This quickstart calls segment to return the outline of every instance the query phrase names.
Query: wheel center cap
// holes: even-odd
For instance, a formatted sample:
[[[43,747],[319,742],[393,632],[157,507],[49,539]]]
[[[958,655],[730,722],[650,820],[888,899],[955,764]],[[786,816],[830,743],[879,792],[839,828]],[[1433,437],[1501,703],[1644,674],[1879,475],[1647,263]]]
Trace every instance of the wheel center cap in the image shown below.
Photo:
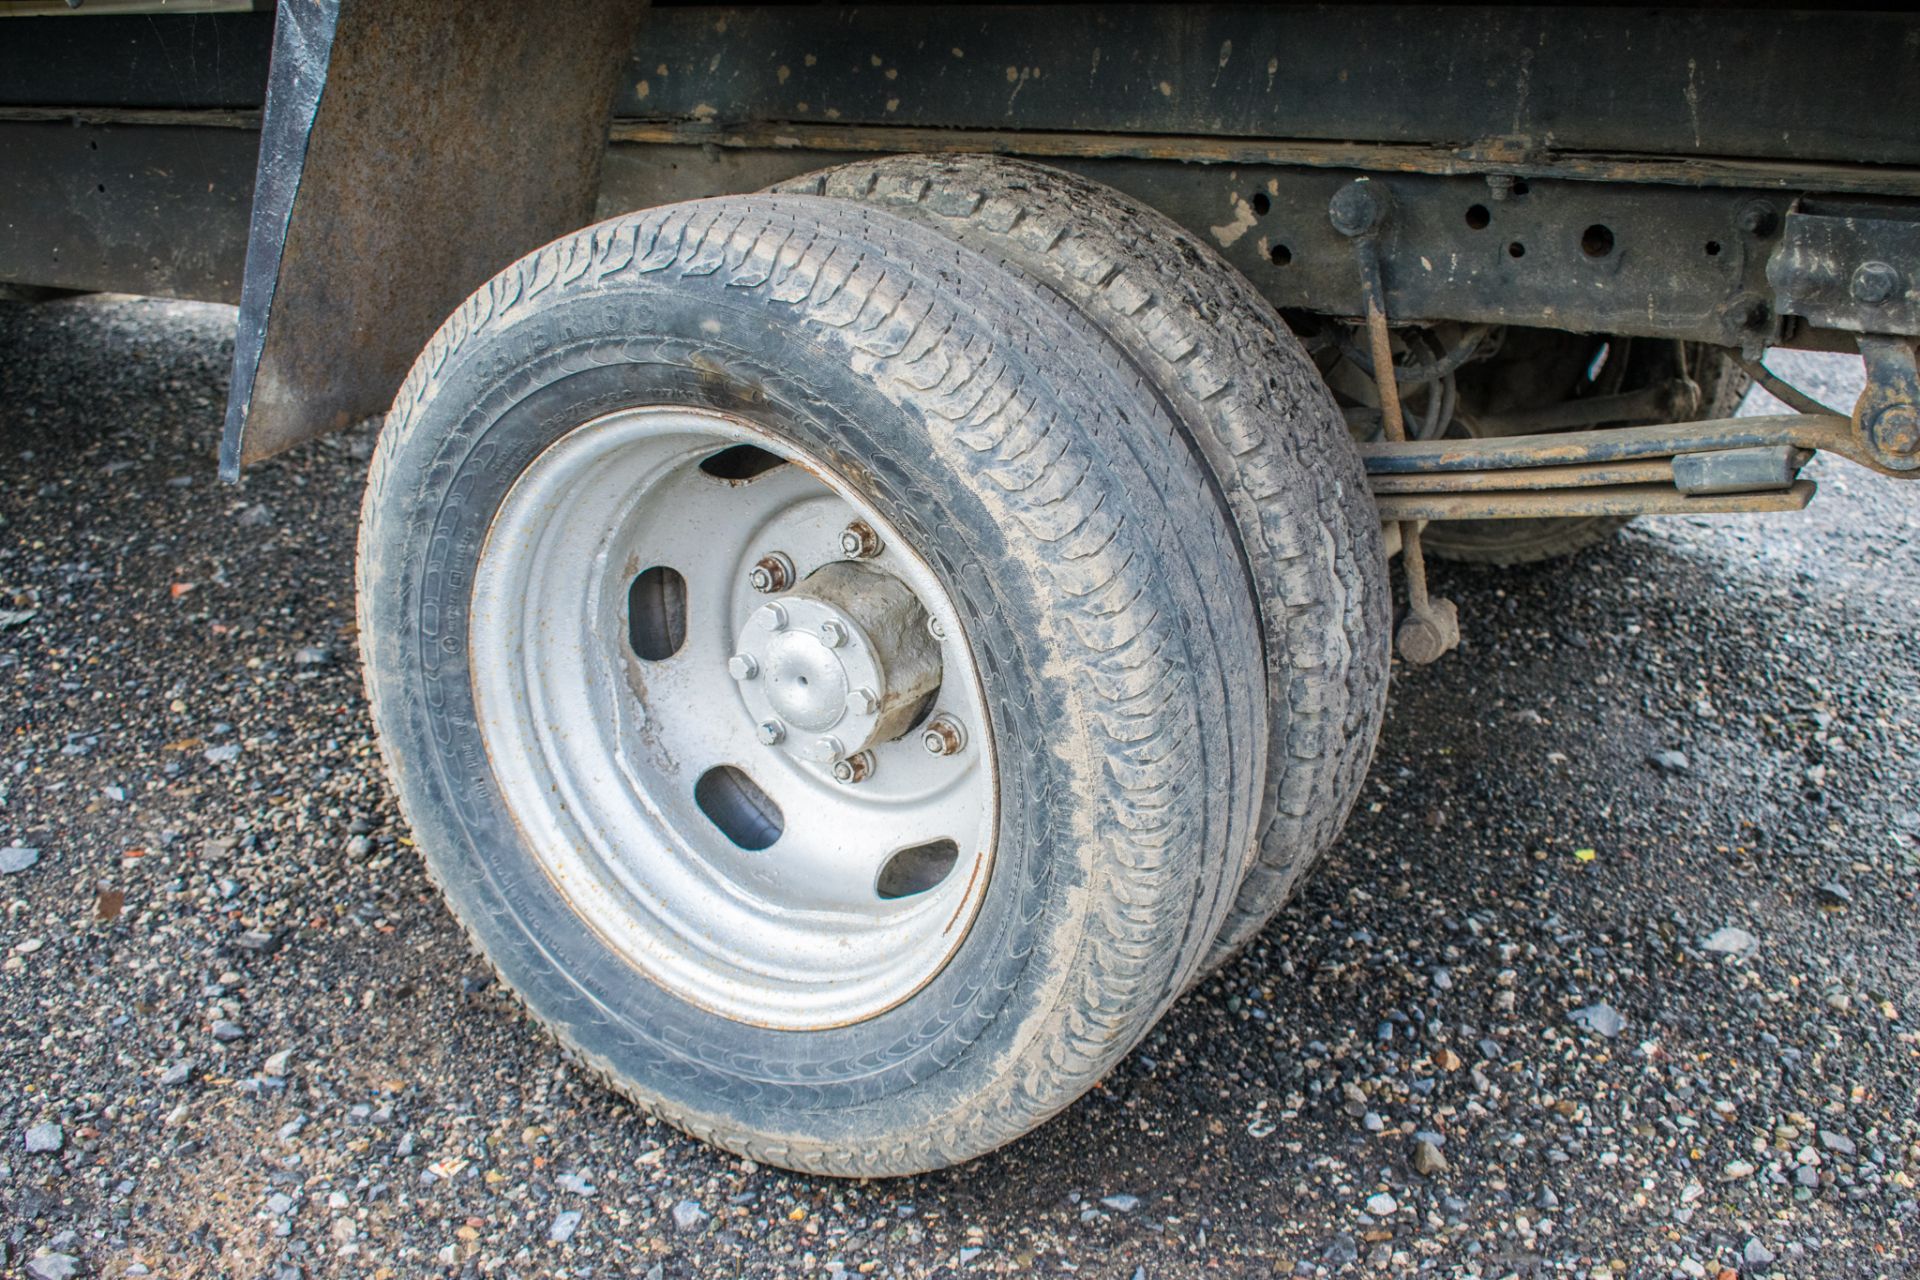
[[[849,636],[840,649],[830,648],[816,631],[788,630],[770,635],[763,647],[768,655],[762,664],[766,699],[775,714],[790,726],[818,732],[829,729],[847,713],[848,695],[852,686],[846,661],[841,660],[848,647],[861,644],[844,618],[834,619]],[[864,667],[855,654],[855,667]]]
[[[905,583],[882,570],[850,562],[834,562],[820,568],[792,590],[771,599],[752,614],[741,631],[730,667],[748,711],[761,728],[762,741],[816,763],[829,763],[905,733],[923,702],[940,686],[941,654],[926,630],[926,613]]]

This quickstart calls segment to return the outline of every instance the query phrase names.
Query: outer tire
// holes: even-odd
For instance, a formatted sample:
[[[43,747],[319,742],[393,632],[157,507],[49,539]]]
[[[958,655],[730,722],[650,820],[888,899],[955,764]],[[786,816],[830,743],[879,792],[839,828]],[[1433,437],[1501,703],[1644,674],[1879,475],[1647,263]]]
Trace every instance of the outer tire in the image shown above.
[[[1566,557],[1607,542],[1635,518],[1630,516],[1596,516],[1519,520],[1497,520],[1436,522],[1428,525],[1422,535],[1422,548],[1439,558],[1455,562],[1505,567],[1524,565]],[[1751,385],[1751,378],[1720,350],[1696,344],[1673,344],[1701,386],[1701,420],[1733,416]]]
[[[1230,506],[1262,609],[1268,681],[1269,749],[1259,849],[1207,962],[1208,971],[1227,961],[1264,927],[1339,833],[1369,766],[1384,709],[1389,667],[1390,601],[1379,521],[1353,444],[1330,393],[1298,341],[1242,276],[1186,230],[1122,193],[1072,173],[997,156],[906,156],[854,163],[794,179],[778,188],[858,201],[909,216],[1043,283],[1089,318],[1147,375],[1205,457]]]
[[[694,1135],[769,1164],[835,1175],[902,1175],[963,1161],[1015,1138],[1070,1103],[1131,1048],[1193,977],[1231,899],[1225,869],[1251,839],[1264,760],[1258,625],[1226,514],[1186,444],[1135,371],[1118,365],[1081,320],[987,260],[903,219],[833,201],[788,196],[706,200],[619,218],[557,241],[508,268],[462,305],[430,343],[401,389],[376,452],[361,524],[359,606],[369,692],[389,771],[437,883],[482,950],[533,1013],[611,1085]],[[918,994],[872,1018],[816,1031],[769,1031],[694,1008],[636,972],[579,923],[504,810],[476,723],[465,618],[473,570],[493,514],[538,452],[601,413],[644,403],[735,413],[821,460],[916,545],[962,610],[969,649],[982,672],[1000,773],[998,853],[981,908],[951,961]]]

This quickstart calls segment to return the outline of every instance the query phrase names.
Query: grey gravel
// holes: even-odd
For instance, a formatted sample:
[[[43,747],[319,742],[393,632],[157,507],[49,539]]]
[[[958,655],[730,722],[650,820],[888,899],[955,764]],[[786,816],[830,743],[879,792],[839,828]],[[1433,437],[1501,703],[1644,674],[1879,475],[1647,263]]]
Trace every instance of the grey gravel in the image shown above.
[[[799,1177],[711,1150],[638,1113],[531,1025],[441,907],[387,789],[360,692],[350,568],[368,431],[358,429],[253,468],[238,490],[214,484],[210,466],[231,359],[230,309],[93,297],[0,312],[0,604],[35,616],[0,633],[0,843],[43,851],[32,871],[6,879],[0,937],[0,1133],[59,1123],[60,1152],[0,1152],[0,1229],[15,1273],[41,1248],[81,1258],[85,1273],[313,1280],[547,1277],[848,1276],[1134,1275],[1590,1277],[1619,1258],[1616,1280],[1757,1272],[1835,1280],[1900,1275],[1920,1247],[1920,1125],[1911,1103],[1920,985],[1920,651],[1911,641],[1920,577],[1920,489],[1818,458],[1819,497],[1802,517],[1689,517],[1636,523],[1610,545],[1538,571],[1432,567],[1434,589],[1459,603],[1465,646],[1432,668],[1398,668],[1385,734],[1345,836],[1276,925],[1222,972],[1197,985],[1096,1091],[1028,1137],[958,1171],[871,1184]],[[1776,352],[1772,365],[1830,403],[1851,403],[1858,362]],[[1763,945],[1736,964],[1699,944],[1723,926],[1750,929]],[[1603,1003],[1626,1024],[1611,1040],[1568,1019]],[[226,1050],[207,1037],[217,1019],[252,1030]],[[1449,1167],[1424,1175],[1413,1164],[1430,1136]],[[186,1085],[162,1085],[162,1067],[199,1056]],[[689,1200],[711,1217],[687,1233],[673,1211]],[[1684,774],[1648,765],[1661,750],[1685,750]],[[557,1214],[584,1213],[568,1240],[549,1239]],[[1119,1188],[1140,1201],[1131,1213],[1098,1205]],[[1852,905],[1823,907],[1824,883],[1846,887]],[[125,896],[111,920],[95,910],[107,889]],[[590,1202],[560,1180],[592,1172]],[[1375,1194],[1397,1210],[1359,1220]]]
[[[675,1226],[684,1233],[696,1230],[709,1220],[711,1215],[696,1201],[684,1198],[673,1206],[672,1215]]]
[[[1759,948],[1759,939],[1747,930],[1733,926],[1725,926],[1715,931],[1702,942],[1703,950],[1719,954],[1736,955],[1749,955]]]
[[[1625,1019],[1616,1009],[1605,1003],[1597,1003],[1574,1010],[1568,1015],[1571,1020],[1596,1034],[1610,1039],[1618,1036],[1625,1027]]]
[[[53,1122],[43,1122],[29,1127],[24,1134],[24,1149],[31,1154],[58,1153],[65,1145],[65,1135],[61,1126]]]
[[[72,1255],[58,1252],[50,1252],[30,1258],[26,1267],[27,1274],[35,1280],[70,1280],[81,1273],[80,1259]]]
[[[19,846],[0,847],[0,874],[14,874],[28,869],[39,861],[40,851],[35,848]]]
[[[1102,1206],[1117,1213],[1131,1213],[1138,1208],[1140,1202],[1139,1197],[1126,1193],[1119,1193],[1102,1197],[1100,1202]]]
[[[547,1238],[551,1243],[564,1244],[571,1240],[578,1228],[583,1216],[582,1210],[565,1210],[555,1215],[548,1229]]]

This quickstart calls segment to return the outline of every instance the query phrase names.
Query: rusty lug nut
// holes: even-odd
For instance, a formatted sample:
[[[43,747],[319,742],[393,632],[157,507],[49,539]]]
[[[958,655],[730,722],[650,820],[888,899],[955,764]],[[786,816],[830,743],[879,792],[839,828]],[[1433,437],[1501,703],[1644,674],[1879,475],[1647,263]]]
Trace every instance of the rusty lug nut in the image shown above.
[[[882,549],[882,543],[876,531],[866,521],[856,520],[847,525],[839,537],[841,552],[850,559],[870,559],[879,555]]]
[[[1884,303],[1895,297],[1901,291],[1901,280],[1898,272],[1890,264],[1879,261],[1869,261],[1858,265],[1851,278],[1850,289],[1853,298],[1860,303],[1870,305]]]
[[[756,678],[759,673],[759,664],[752,655],[745,653],[737,653],[728,660],[728,673],[737,681],[748,681]]]
[[[765,745],[772,746],[779,745],[786,738],[786,728],[780,720],[769,720],[757,726],[756,734],[759,741]]]
[[[1895,404],[1884,409],[1873,419],[1871,433],[1873,441],[1880,450],[1890,455],[1906,457],[1920,451],[1920,410],[1909,404]]]
[[[848,785],[860,783],[873,776],[878,763],[871,751],[861,751],[854,755],[837,760],[832,767],[832,774],[836,781]]]
[[[947,715],[939,715],[929,722],[922,733],[922,744],[929,753],[936,756],[947,756],[955,754],[962,750],[965,744],[965,734],[960,724]]]
[[[792,560],[782,552],[771,552],[759,559],[748,573],[748,583],[758,593],[772,593],[786,590],[794,584],[795,572]]]

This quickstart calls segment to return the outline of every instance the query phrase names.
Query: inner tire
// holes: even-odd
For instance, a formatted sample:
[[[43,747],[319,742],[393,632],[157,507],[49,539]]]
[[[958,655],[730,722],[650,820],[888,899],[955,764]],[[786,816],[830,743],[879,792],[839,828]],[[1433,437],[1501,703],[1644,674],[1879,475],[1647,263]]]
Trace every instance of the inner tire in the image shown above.
[[[1076,316],[993,263],[900,218],[823,199],[758,196],[674,205],[596,225],[527,256],[476,292],[437,333],[401,388],[376,452],[361,524],[359,606],[367,682],[387,765],[432,875],[481,949],[536,1017],[611,1085],[690,1133],[767,1164],[850,1177],[914,1173],[969,1159],[1014,1138],[1069,1104],[1132,1047],[1191,979],[1231,900],[1226,872],[1252,837],[1264,759],[1258,622],[1227,515],[1186,442],[1137,375]],[[879,645],[890,669],[925,660],[913,629],[940,634],[941,682],[933,698],[902,708],[884,687],[871,713],[878,773],[847,785],[821,772],[842,762],[773,755],[796,740],[745,745],[765,711],[741,690],[782,662],[754,620],[782,599],[789,615],[847,609],[832,653]],[[789,875],[783,843],[806,800],[897,778],[942,708],[978,717],[949,745],[991,770],[992,827],[889,878],[887,806],[875,807],[874,838],[836,844],[872,872],[870,900],[820,899],[816,859]],[[920,912],[952,949],[863,1003],[834,1004],[833,988],[740,931],[723,948],[676,931],[680,899],[653,891],[669,868],[687,884],[716,883],[716,918],[755,898],[803,955],[809,927],[863,937],[871,920],[912,922],[917,893],[950,893],[954,912]],[[715,583],[698,561],[747,524],[726,504],[766,483],[797,485],[794,510],[857,513],[836,553],[795,514],[782,548],[799,583],[762,593],[746,569]],[[662,513],[702,483],[717,505],[690,533]],[[818,584],[892,563],[899,592]],[[680,685],[704,691],[704,718],[682,715]],[[782,714],[838,716],[788,692]],[[612,622],[630,653],[597,651]],[[741,990],[758,970],[779,1001]],[[625,804],[630,826],[586,820]],[[603,731],[615,758],[577,744]],[[555,800],[522,776],[545,769]]]
[[[1002,157],[905,155],[849,164],[794,179],[777,188],[857,201],[910,217],[1036,280],[1084,314],[1149,378],[1172,416],[1195,443],[1228,502],[1261,606],[1268,682],[1268,752],[1259,846],[1203,969],[1209,972],[1236,954],[1266,925],[1337,836],[1364,779],[1379,731],[1388,683],[1390,601],[1379,521],[1354,445],[1328,390],[1304,349],[1242,275],[1185,229],[1114,189],[1067,171]]]

